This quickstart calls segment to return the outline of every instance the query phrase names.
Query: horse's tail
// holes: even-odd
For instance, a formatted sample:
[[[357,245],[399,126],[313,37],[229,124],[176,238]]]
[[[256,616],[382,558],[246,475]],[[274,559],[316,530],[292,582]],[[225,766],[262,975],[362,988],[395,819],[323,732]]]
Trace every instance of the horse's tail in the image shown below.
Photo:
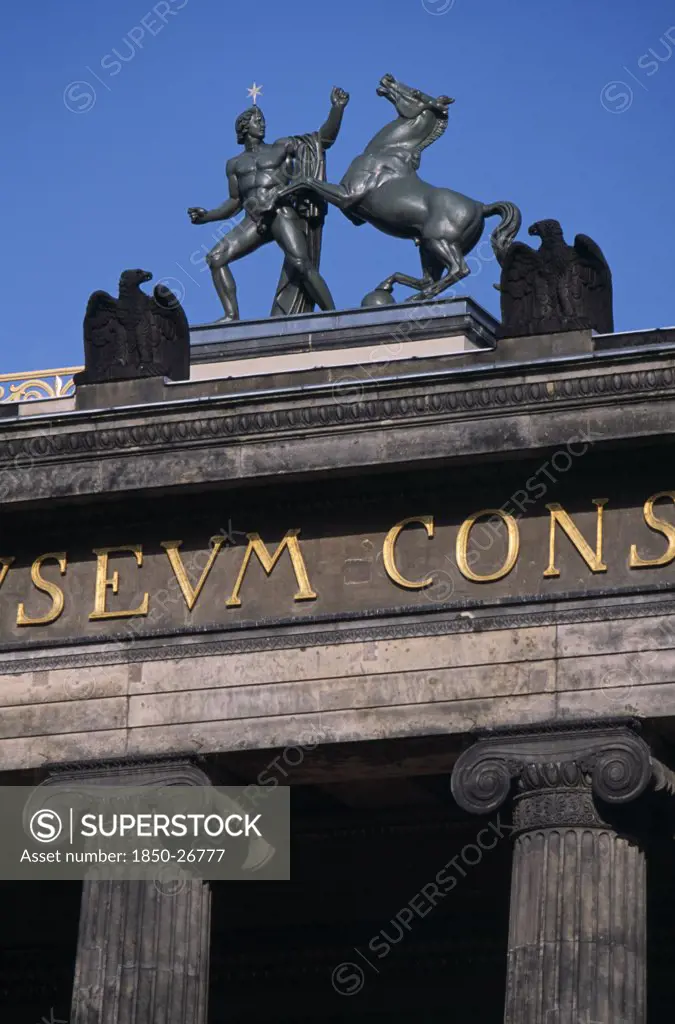
[[[491,235],[491,243],[497,259],[501,263],[506,251],[514,240],[521,226],[522,220],[522,213],[516,205],[508,201],[499,201],[483,205],[483,213],[485,217],[500,215],[502,219]]]

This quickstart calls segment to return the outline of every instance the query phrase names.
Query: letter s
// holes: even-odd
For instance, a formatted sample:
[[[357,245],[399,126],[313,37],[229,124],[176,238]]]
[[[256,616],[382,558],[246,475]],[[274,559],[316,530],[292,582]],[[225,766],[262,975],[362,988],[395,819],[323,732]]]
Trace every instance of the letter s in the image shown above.
[[[540,489],[538,493],[533,495],[534,499],[537,500],[545,494],[547,489],[545,484],[540,483],[535,483],[535,486]],[[533,493],[533,489],[530,485],[534,478],[533,476],[527,480],[525,485],[527,490],[531,493]]]
[[[637,63],[640,68],[646,71],[648,76],[655,74],[659,68],[659,63],[655,60],[649,60],[649,55],[644,53],[639,59]],[[646,69],[649,66],[653,67],[654,70],[650,72]],[[647,63],[643,63],[646,59]]]
[[[445,865],[435,876],[435,880],[438,886],[446,893],[451,891],[457,886],[457,879],[452,876],[448,877],[445,873],[445,869],[449,865]]]
[[[279,785],[279,778],[273,775],[267,781],[263,778],[266,773],[270,770],[269,766],[265,770],[258,775],[257,779],[257,783],[259,786],[276,787]]]
[[[95,814],[86,814],[82,816],[81,823],[81,835],[90,837],[96,835],[95,818]]]
[[[391,950],[391,946],[385,942],[376,942],[378,936],[374,936],[368,943],[368,948],[373,952],[377,954],[380,959],[384,958]],[[385,949],[382,953],[377,953],[377,949]]]
[[[122,63],[112,59],[112,55],[106,53],[100,62],[101,67],[107,70],[110,70],[110,77],[113,77],[121,71],[122,67]],[[111,69],[116,66],[116,71]]]

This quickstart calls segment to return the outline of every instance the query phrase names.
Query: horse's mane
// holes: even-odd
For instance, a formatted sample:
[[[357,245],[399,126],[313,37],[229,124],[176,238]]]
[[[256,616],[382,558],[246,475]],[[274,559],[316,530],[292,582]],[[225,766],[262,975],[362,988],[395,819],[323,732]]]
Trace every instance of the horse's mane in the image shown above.
[[[418,146],[418,150],[420,153],[443,135],[447,128],[448,124],[448,113],[444,115],[439,114],[434,127],[425,140]]]

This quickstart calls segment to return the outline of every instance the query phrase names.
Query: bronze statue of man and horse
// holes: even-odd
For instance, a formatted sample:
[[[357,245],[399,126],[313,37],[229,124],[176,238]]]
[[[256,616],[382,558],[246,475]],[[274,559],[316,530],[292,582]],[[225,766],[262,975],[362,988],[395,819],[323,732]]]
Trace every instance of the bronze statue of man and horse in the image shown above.
[[[214,210],[194,206],[187,211],[194,224],[204,224],[245,215],[219,239],[206,258],[224,308],[221,324],[240,319],[235,282],[229,265],[274,240],[285,256],[271,316],[293,317],[313,310],[317,304],[325,312],[334,309],[333,298],[319,270],[323,226],[327,205],[338,207],[355,225],[369,223],[388,235],[414,241],[420,250],[422,277],[395,272],[364,298],[362,305],[391,304],[394,283],[418,290],[410,302],[433,299],[470,274],[465,258],[481,238],[487,217],[500,216],[490,240],[501,269],[500,291],[503,323],[498,334],[511,337],[568,330],[613,331],[611,271],[598,245],[585,235],[577,235],[574,247],[566,245],[560,223],[550,219],[536,222],[529,231],[543,238],[538,251],[515,241],[522,219],[517,205],[507,201],[484,203],[450,189],[430,185],[418,176],[423,151],[447,131],[450,96],[432,97],[385,74],[376,91],[393,105],[397,116],[374,136],[361,155],[354,159],[339,184],[327,183],[325,152],[336,142],[350,95],[338,86],[332,90],[330,113],[319,131],[265,143],[265,119],[256,104],[238,117],[234,127],[243,150],[226,163],[230,197]],[[102,323],[85,321],[87,368],[87,380],[118,379],[160,373],[185,374],[189,329],[176,295],[158,285],[153,301],[137,285],[151,276],[143,270],[123,273],[119,301],[98,291],[92,298]],[[145,334],[129,348],[128,339],[141,310]]]
[[[500,263],[522,224],[519,209],[511,202],[483,203],[449,189],[432,186],[418,176],[422,152],[446,131],[451,100],[448,96],[433,97],[403,84],[388,73],[381,79],[376,93],[392,102],[398,116],[377,133],[337,185],[326,182],[323,152],[336,138],[349,94],[334,88],[332,96],[333,111],[312,150],[311,160],[304,156],[313,137],[298,137],[292,145],[284,138],[275,146],[263,145],[262,126],[253,140],[241,137],[246,152],[228,163],[231,198],[213,211],[192,207],[188,212],[196,225],[227,218],[242,208],[248,212],[246,218],[223,237],[207,257],[226,314],[222,322],[239,318],[234,282],[228,265],[274,237],[286,254],[284,268],[272,315],[291,315],[312,310],[317,301],[323,310],[333,308],[332,298],[319,272],[321,226],[326,203],[337,207],[356,225],[368,223],[391,236],[413,240],[420,249],[422,278],[396,272],[378,286],[379,300],[394,301],[390,293],[395,282],[418,290],[414,301],[434,298],[470,273],[465,258],[481,238],[486,218],[497,214],[502,218],[490,238]],[[248,207],[259,203],[247,176],[250,164],[253,184],[260,178],[265,187],[265,203],[257,213]],[[241,114],[240,121],[264,124],[259,107]],[[279,223],[291,225],[294,231],[291,246],[274,227]]]
[[[379,286],[389,292],[395,282],[420,290],[413,299],[422,300],[434,298],[470,273],[465,257],[479,241],[488,217],[498,215],[502,218],[490,237],[496,256],[501,260],[517,234],[522,220],[518,207],[505,200],[486,204],[449,189],[430,185],[418,176],[422,152],[445,132],[448,122],[448,112],[452,99],[443,95],[435,98],[398,81],[389,73],[380,80],[376,93],[391,102],[398,116],[375,135],[362,154],[353,161],[338,185],[313,178],[299,178],[277,194],[277,204],[298,193],[308,193],[338,208],[356,225],[367,223],[394,237],[411,239],[419,246],[423,275],[420,279],[396,272]]]

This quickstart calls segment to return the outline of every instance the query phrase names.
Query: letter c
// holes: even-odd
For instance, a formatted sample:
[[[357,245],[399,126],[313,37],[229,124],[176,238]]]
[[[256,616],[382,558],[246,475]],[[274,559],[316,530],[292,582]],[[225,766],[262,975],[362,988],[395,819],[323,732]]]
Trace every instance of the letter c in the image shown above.
[[[434,525],[433,516],[424,515],[405,518],[395,525],[388,533],[385,539],[383,549],[383,558],[384,566],[388,576],[397,584],[405,589],[416,590],[422,589],[434,583],[432,577],[428,577],[424,580],[418,581],[411,581],[402,576],[396,565],[395,556],[395,547],[399,534],[410,523],[420,523],[425,527],[429,540],[434,537]]]

